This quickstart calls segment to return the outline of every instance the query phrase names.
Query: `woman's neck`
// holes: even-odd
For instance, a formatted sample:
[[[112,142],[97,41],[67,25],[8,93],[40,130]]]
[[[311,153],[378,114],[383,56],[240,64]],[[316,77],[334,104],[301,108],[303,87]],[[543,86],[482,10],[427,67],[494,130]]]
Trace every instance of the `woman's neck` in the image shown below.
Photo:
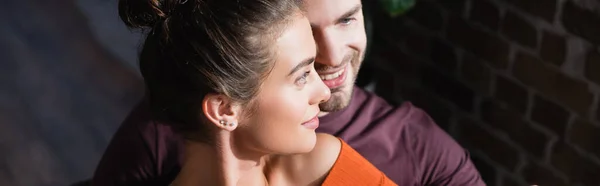
[[[267,185],[263,169],[266,163],[266,155],[255,155],[243,154],[241,149],[236,149],[228,133],[224,135],[219,135],[215,141],[215,145],[192,141],[186,141],[185,147],[184,162],[181,170],[178,176],[173,182],[172,186],[211,185],[233,186],[241,184],[246,185]]]
[[[199,142],[189,140],[185,142],[185,148],[184,161],[181,170],[173,182],[172,186],[220,185],[226,186],[243,185],[267,185],[265,176],[263,170],[266,163],[266,155],[249,154],[243,150],[235,147],[234,142],[230,137],[230,133],[216,136],[215,144],[210,144]]]

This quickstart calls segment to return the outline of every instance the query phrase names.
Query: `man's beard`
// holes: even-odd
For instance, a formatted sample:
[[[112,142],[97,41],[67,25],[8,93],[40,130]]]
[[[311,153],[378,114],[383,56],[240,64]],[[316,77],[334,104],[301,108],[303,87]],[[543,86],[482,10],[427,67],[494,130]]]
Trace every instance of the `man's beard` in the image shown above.
[[[344,61],[349,61],[352,68],[352,80],[350,81],[345,80],[344,84],[338,87],[331,89],[331,95],[330,99],[326,102],[319,104],[321,111],[326,112],[332,112],[339,111],[347,107],[351,100],[353,92],[353,86],[356,79],[362,60],[362,58],[359,51],[354,51],[348,55],[344,59]]]

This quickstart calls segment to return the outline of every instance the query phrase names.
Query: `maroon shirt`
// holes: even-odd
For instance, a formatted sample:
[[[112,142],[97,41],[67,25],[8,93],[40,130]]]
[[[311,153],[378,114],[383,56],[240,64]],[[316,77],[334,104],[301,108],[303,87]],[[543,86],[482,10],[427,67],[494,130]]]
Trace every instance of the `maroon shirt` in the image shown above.
[[[397,107],[392,106],[378,96],[355,87],[352,100],[347,108],[339,112],[332,113],[320,118],[320,127],[317,131],[331,134],[340,137],[378,168],[399,185],[459,185],[463,186],[472,185],[485,185],[476,169],[469,158],[469,154],[445,132],[435,124],[433,120],[422,110],[409,103],[405,103]],[[168,185],[175,177],[181,168],[183,149],[183,139],[173,131],[169,125],[151,120],[147,104],[143,102],[135,108],[116,133],[101,160],[93,178],[94,186],[125,185]]]

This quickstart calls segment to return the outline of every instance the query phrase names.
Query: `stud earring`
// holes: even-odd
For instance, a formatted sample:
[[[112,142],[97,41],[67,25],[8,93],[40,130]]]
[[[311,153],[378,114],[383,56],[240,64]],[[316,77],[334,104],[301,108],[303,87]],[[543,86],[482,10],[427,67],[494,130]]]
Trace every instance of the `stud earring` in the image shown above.
[[[223,126],[234,126],[237,124],[234,122],[230,122],[230,123],[223,120],[220,120],[219,123]]]

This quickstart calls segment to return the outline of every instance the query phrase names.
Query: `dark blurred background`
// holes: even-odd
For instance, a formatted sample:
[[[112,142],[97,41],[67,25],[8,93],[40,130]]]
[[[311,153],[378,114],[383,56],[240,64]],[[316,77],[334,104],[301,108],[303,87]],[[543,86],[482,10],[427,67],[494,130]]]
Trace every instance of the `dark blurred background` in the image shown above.
[[[389,17],[375,1],[365,1],[369,36],[369,51],[358,81],[359,85],[377,93],[394,104],[410,101],[423,108],[446,130],[471,152],[473,159],[488,185],[600,185],[600,0],[420,0],[405,15]],[[116,128],[143,94],[143,86],[136,63],[140,34],[128,31],[117,17],[116,0],[45,1],[41,0],[0,0],[0,186],[27,186],[66,185],[90,178],[98,161]]]
[[[67,185],[73,182],[91,177],[95,167],[115,130],[135,103],[139,101],[143,88],[141,79],[135,67],[138,36],[129,32],[117,17],[115,0],[87,0],[77,1],[61,0],[0,0],[0,186],[48,186]]]

